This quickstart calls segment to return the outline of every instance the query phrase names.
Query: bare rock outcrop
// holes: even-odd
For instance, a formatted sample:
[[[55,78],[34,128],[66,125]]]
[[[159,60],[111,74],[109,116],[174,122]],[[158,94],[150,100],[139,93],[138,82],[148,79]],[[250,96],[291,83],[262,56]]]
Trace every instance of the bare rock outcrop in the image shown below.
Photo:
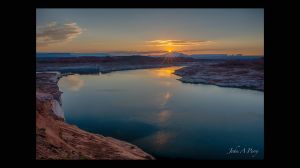
[[[177,70],[173,73],[183,78],[177,79],[185,83],[195,83],[210,84],[219,86],[224,87],[229,87],[249,89],[253,90],[264,91],[264,61],[262,58],[261,60],[249,61],[245,61],[233,60],[217,62],[199,62],[191,66],[188,66]]]
[[[154,158],[136,146],[126,142],[109,137],[105,137],[101,135],[92,133],[82,130],[75,126],[64,122],[64,120],[62,112],[57,112],[61,103],[60,98],[61,93],[57,85],[60,75],[57,73],[36,73],[36,159],[65,159],[69,160],[84,159],[95,159],[118,160],[153,160]]]

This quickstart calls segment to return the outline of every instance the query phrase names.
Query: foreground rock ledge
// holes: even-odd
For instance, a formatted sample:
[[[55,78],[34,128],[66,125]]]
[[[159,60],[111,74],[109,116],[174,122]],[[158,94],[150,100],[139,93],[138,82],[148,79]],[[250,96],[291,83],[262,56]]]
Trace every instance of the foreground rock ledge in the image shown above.
[[[80,129],[76,126],[65,123],[64,120],[62,110],[60,107],[61,103],[60,98],[61,93],[57,85],[60,75],[59,73],[36,73],[36,159],[64,159],[68,160],[87,159],[123,160],[152,160],[155,158],[140,149],[136,146],[126,142],[109,137],[105,137],[101,135],[90,133]]]

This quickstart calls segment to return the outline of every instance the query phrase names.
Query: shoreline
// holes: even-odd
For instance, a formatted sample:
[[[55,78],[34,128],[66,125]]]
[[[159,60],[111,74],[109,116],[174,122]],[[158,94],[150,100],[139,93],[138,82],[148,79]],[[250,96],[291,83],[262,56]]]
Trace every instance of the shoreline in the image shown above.
[[[63,74],[97,74],[101,73],[103,74],[118,71],[133,70],[142,69],[161,68],[173,66],[184,66],[183,68],[176,70],[173,74],[177,75],[182,78],[178,79],[178,80],[184,83],[201,84],[208,84],[223,87],[236,88],[260,91],[264,92],[264,59],[250,60],[186,60],[169,60],[169,62],[165,63],[158,61],[154,62],[149,60],[141,60],[136,62],[132,62],[132,58],[125,58],[125,60],[114,60],[111,62],[97,62],[91,62],[82,58],[79,60],[75,60],[72,62],[64,62],[64,60],[56,60],[52,62],[38,62],[36,71],[41,72],[55,71]]]
[[[264,62],[260,60],[261,61],[249,62],[235,61],[231,61],[216,63],[199,63],[191,66],[187,66],[179,69],[174,72],[174,74],[179,76],[182,78],[176,79],[184,83],[213,85],[221,87],[236,88],[252,90],[260,91],[264,92],[264,68],[263,66]]]
[[[95,74],[100,73],[104,74],[116,71],[136,70],[140,69],[144,69],[163,68],[173,66],[184,66],[193,65],[190,63],[178,63],[176,64],[154,64],[134,65],[119,65],[121,64],[110,66],[106,66],[108,65],[102,66],[97,66],[88,64],[86,65],[79,65],[77,64],[64,66],[66,65],[56,66],[51,66],[51,65],[44,67],[40,67],[35,71],[39,73],[48,72],[59,72],[63,75],[68,74]]]
[[[62,93],[59,89],[57,82],[64,76],[75,74],[110,73],[108,72],[142,69],[161,68],[173,66],[184,66],[172,73],[182,78],[176,79],[184,83],[215,85],[221,87],[228,87],[264,91],[263,82],[263,69],[260,67],[258,68],[252,64],[242,63],[243,66],[235,65],[236,62],[212,62],[196,62],[169,64],[162,65],[158,64],[128,65],[117,64],[114,66],[105,66],[100,69],[98,64],[98,71],[90,70],[88,64],[84,66],[75,66],[71,64],[66,66],[49,66],[42,70],[51,70],[49,71],[36,71],[36,138],[37,144],[36,153],[37,151],[36,159],[112,159],[117,160],[121,159],[130,160],[153,160],[155,158],[141,149],[127,142],[118,140],[110,137],[105,137],[101,135],[92,133],[82,130],[76,126],[68,124],[64,120],[61,98]],[[109,155],[102,152],[104,151],[109,151]],[[253,82],[249,86],[249,80]],[[101,149],[100,152],[94,149]]]
[[[62,92],[59,89],[57,83],[62,76],[58,73],[54,72],[44,72],[42,73],[36,73],[36,159],[41,160],[55,159],[64,160],[66,159],[71,160],[91,159],[108,160],[154,160],[155,158],[138,147],[130,143],[109,137],[105,137],[99,134],[90,133],[79,128],[77,126],[66,123],[64,119],[61,99]]]
[[[170,64],[143,64],[141,65],[115,64],[111,66],[105,65],[97,65],[97,66],[90,64],[79,65],[79,64],[62,65],[54,66],[50,65],[40,68],[38,68],[37,73],[54,72],[58,72],[62,74],[62,76],[66,76],[74,74],[104,74],[113,72],[118,71],[122,71],[144,69],[160,68],[164,68],[172,66],[184,66],[172,73],[182,78],[176,79],[184,83],[197,84],[201,84],[214,85],[219,87],[238,88],[243,89],[260,91],[264,92],[264,76],[263,67],[258,67],[262,65],[254,66],[253,67],[253,63],[249,63],[244,61],[210,61],[208,62],[186,62]],[[237,65],[232,66],[229,64],[240,64],[241,62],[241,66]],[[254,62],[262,62],[260,61],[251,61]]]

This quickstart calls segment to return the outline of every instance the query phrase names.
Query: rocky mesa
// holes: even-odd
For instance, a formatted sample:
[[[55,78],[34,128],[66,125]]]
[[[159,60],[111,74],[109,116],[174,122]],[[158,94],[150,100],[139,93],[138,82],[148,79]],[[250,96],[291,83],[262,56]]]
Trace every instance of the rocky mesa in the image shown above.
[[[193,83],[197,84],[198,83],[216,85],[222,87],[228,87],[248,89],[262,91],[264,91],[264,59],[258,59],[260,60],[249,61],[239,60],[217,61],[199,62],[191,66],[187,66],[177,70],[173,73],[183,78],[177,79],[185,83]]]
[[[46,72],[44,73],[36,73],[36,159],[42,160],[45,159],[64,159],[68,160],[87,159],[124,160],[152,160],[155,158],[149,154],[148,154],[136,146],[126,142],[109,137],[107,137],[97,134],[90,133],[80,129],[74,125],[70,125],[64,121],[63,111],[61,105],[60,95],[62,94],[59,90],[57,83],[60,77],[60,73],[54,73]]]

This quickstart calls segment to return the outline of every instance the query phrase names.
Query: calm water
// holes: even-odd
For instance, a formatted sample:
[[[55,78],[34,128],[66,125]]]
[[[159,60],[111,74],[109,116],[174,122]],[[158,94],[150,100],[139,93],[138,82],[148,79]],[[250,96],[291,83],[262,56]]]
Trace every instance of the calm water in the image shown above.
[[[262,159],[264,155],[264,109],[264,92],[241,89],[217,87],[212,85],[192,84],[185,84],[175,79],[181,78],[172,74],[174,70],[181,67],[170,67],[168,68],[146,69],[114,72],[106,74],[94,75],[73,75],[62,78],[59,82],[60,90],[64,92],[62,95],[62,100],[66,121],[88,131],[105,135],[121,139],[133,143],[156,157],[163,158],[202,159]],[[241,153],[230,153],[230,148],[236,149]]]

